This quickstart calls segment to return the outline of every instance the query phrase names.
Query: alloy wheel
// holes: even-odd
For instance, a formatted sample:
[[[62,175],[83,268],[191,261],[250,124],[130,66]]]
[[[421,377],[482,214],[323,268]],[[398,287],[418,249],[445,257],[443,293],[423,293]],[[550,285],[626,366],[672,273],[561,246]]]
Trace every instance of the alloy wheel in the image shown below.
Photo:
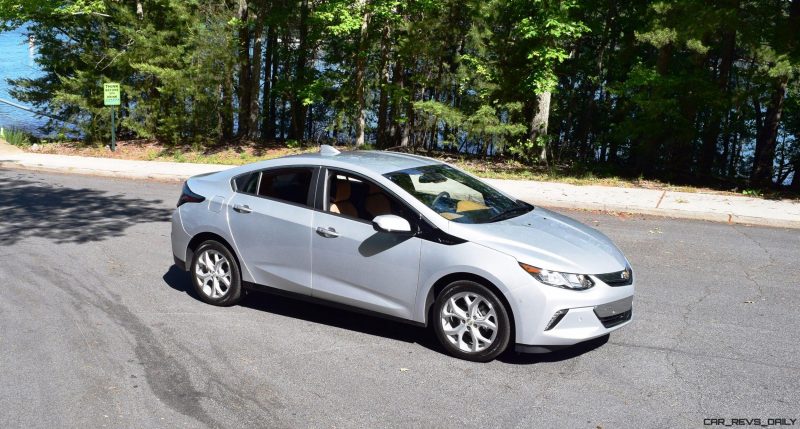
[[[443,333],[449,342],[463,352],[471,353],[480,352],[491,346],[497,337],[498,329],[498,320],[496,312],[491,302],[484,297],[474,292],[461,292],[451,296],[441,309],[440,316],[440,321]]]
[[[232,274],[231,263],[223,254],[216,250],[212,249],[208,249],[202,252],[198,258],[195,270],[195,275],[201,287],[200,288],[205,295],[214,299],[218,299],[226,295],[230,289],[232,278]]]

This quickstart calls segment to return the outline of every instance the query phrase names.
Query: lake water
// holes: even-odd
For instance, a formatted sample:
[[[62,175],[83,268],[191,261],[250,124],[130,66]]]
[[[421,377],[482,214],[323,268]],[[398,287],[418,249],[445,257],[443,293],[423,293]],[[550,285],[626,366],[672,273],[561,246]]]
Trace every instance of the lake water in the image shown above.
[[[13,31],[0,32],[0,99],[6,100],[29,107],[30,105],[11,98],[8,92],[9,88],[7,78],[35,77],[41,73],[35,61],[36,55],[36,48],[31,49],[28,42],[27,31],[24,27]],[[46,118],[39,117],[34,114],[0,102],[0,127],[7,128],[17,128],[38,134],[38,128],[46,122]]]

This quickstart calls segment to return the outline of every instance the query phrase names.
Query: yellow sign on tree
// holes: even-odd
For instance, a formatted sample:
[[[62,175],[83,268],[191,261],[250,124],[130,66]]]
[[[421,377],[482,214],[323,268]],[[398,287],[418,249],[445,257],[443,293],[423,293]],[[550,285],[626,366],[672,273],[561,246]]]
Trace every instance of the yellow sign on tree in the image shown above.
[[[103,89],[104,87],[104,106],[116,106],[120,105],[120,87],[119,83],[105,83]]]

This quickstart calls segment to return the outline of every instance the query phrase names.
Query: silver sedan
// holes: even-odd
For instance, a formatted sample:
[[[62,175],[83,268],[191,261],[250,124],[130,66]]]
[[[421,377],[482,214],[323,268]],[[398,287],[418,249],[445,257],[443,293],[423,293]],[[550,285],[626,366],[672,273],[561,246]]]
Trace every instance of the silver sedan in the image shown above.
[[[195,177],[186,181],[172,220],[172,246],[176,264],[189,272],[198,297],[211,305],[233,305],[241,299],[244,290],[266,291],[334,305],[433,328],[444,349],[456,357],[477,361],[490,361],[512,345],[519,352],[547,352],[605,335],[632,321],[633,271],[621,251],[603,234],[570,218],[518,200],[452,166],[429,158],[390,152],[359,151],[342,153],[325,145],[319,153],[280,158]]]

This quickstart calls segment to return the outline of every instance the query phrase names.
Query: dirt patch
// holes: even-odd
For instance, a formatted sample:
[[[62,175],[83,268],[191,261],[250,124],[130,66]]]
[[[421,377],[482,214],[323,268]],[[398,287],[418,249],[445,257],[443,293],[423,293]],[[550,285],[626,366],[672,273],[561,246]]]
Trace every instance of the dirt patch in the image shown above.
[[[138,160],[161,161],[239,165],[283,156],[311,151],[313,149],[298,149],[270,146],[265,147],[249,144],[210,148],[176,147],[169,147],[152,140],[131,140],[118,142],[115,151],[111,151],[108,146],[87,146],[77,142],[52,143],[40,144],[33,150],[33,146],[26,148],[28,152],[51,154]]]

